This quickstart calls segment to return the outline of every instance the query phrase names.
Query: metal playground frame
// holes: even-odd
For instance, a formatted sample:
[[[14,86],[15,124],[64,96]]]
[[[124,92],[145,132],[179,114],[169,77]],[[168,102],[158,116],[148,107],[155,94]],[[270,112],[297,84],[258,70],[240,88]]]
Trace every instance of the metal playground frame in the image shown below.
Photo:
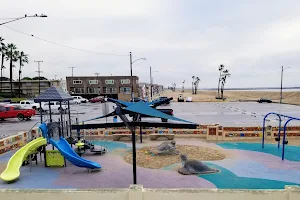
[[[279,118],[278,135],[276,139],[277,142],[278,140],[278,148],[280,148],[280,140],[281,134],[280,136],[281,130],[281,125],[282,117],[285,117],[289,119],[285,122],[285,123],[283,127],[283,132],[282,149],[282,160],[284,160],[285,150],[285,145],[288,144],[288,141],[286,141],[286,128],[289,122],[293,120],[299,120],[300,122],[300,118],[293,117],[277,113],[273,112],[269,112],[271,113],[266,114],[263,120],[263,125],[262,142],[262,148],[264,148],[265,132],[265,124],[266,118],[270,115],[277,115]]]

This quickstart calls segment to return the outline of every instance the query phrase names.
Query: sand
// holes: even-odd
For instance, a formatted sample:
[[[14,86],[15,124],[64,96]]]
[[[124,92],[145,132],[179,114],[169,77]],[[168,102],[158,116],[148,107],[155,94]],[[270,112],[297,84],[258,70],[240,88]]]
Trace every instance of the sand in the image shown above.
[[[255,101],[260,98],[269,98],[273,100],[275,102],[279,102],[280,100],[280,91],[276,92],[272,91],[273,92],[263,91],[224,91],[224,96],[226,99],[226,101]],[[181,94],[185,97],[191,96],[194,102],[208,102],[215,101],[220,102],[223,100],[219,100],[215,99],[216,95],[217,95],[217,91],[211,90],[199,90],[196,95],[192,94],[191,90],[187,90],[183,93],[179,90],[178,90],[174,92],[166,89],[164,93],[159,96],[162,96],[173,97],[175,101],[177,101],[178,95]],[[295,104],[300,105],[300,92],[285,92],[287,91],[283,92],[283,103]]]
[[[179,155],[159,155],[161,156],[155,155],[154,156],[145,152],[154,152],[156,148],[156,146],[154,147],[145,147],[137,151],[137,165],[141,167],[153,169],[158,169],[164,167],[169,166],[173,164],[181,162]],[[194,159],[204,161],[223,160],[226,156],[226,154],[221,152],[221,151],[205,147],[194,146],[186,145],[176,145],[176,149],[182,154],[186,154],[190,159]],[[128,153],[124,158],[124,159],[127,163],[132,164],[132,153]]]

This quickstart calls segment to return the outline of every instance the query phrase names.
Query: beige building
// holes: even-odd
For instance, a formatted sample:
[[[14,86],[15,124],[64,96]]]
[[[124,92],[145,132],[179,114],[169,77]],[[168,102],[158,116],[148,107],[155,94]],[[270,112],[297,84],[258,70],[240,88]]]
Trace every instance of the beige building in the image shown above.
[[[129,76],[74,76],[72,77],[66,77],[67,88],[68,92],[72,95],[78,95],[82,96],[86,98],[91,98],[97,96],[106,96],[123,100],[131,100],[131,77]],[[138,77],[133,75],[133,85],[135,96],[136,98],[138,94]]]
[[[38,95],[39,95],[39,80],[21,80],[20,84],[22,85],[20,86],[21,92],[21,96],[26,97],[34,97]],[[41,93],[43,92],[50,87],[54,86],[59,88],[62,89],[61,82],[61,80],[40,80],[40,89]],[[2,89],[1,93],[6,94],[10,94],[10,81],[2,81]],[[19,89],[19,85],[18,81],[13,81],[13,92],[15,96],[17,96]]]

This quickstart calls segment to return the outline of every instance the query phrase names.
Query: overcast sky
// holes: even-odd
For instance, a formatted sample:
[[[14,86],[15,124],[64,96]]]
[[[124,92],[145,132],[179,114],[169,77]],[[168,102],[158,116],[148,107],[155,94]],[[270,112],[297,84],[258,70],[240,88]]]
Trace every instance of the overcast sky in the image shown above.
[[[299,81],[300,70],[299,66],[300,56],[300,0],[209,0],[92,0],[25,0],[1,0],[0,9],[0,22],[6,22],[7,18],[20,17],[26,14],[46,14],[49,18],[29,18],[7,24],[12,28],[58,44],[95,52],[120,55],[105,55],[80,51],[58,46],[12,30],[4,26],[0,26],[0,36],[5,38],[6,43],[14,43],[21,50],[29,54],[30,63],[25,65],[23,71],[23,76],[36,76],[37,64],[33,60],[43,60],[41,67],[44,76],[52,79],[56,75],[61,78],[72,75],[70,67],[75,66],[74,75],[88,76],[98,72],[102,75],[130,75],[129,60],[129,52],[133,52],[133,60],[142,57],[147,57],[146,61],[139,61],[133,64],[133,74],[140,77],[140,82],[149,82],[149,67],[152,66],[153,72],[154,82],[168,86],[175,82],[179,88],[182,84],[182,80],[186,80],[186,86],[190,86],[193,75],[200,77],[199,88],[216,87],[218,79],[218,65],[224,64],[232,75],[227,82],[226,87],[249,87],[280,86],[280,80],[281,66],[292,67],[284,71],[284,86],[300,86]],[[13,77],[17,78],[17,69]],[[7,68],[4,75],[9,75]]]

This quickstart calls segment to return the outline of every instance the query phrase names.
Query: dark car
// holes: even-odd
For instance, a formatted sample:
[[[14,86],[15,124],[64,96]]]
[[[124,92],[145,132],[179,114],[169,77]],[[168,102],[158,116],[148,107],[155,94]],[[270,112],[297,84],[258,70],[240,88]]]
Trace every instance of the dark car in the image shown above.
[[[164,100],[169,98],[167,97],[159,97],[158,99],[159,101]],[[168,101],[164,104],[162,105],[166,105],[170,104],[170,101]]]
[[[261,98],[256,101],[259,103],[265,103],[263,102],[268,103],[272,103],[272,100],[265,98]]]
[[[91,99],[90,98],[89,102],[94,103],[101,102],[99,103],[104,103],[105,101],[103,97],[95,97]]]
[[[146,102],[144,99],[136,97],[134,97],[133,102],[137,102],[141,101]],[[131,101],[132,103],[132,98]]]

